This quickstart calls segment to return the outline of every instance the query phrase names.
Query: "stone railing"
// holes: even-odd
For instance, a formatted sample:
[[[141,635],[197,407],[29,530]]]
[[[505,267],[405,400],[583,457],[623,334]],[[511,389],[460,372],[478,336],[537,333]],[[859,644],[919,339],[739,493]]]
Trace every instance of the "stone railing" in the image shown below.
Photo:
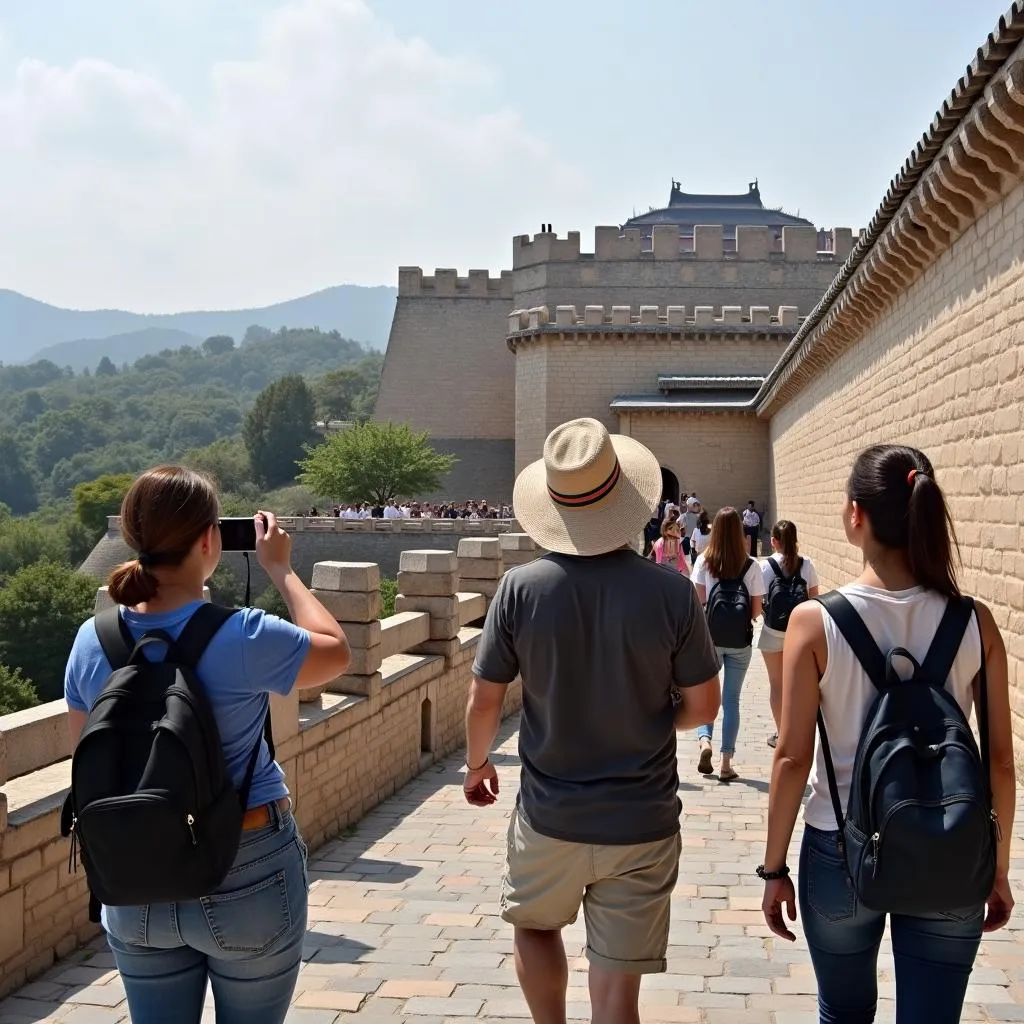
[[[271,696],[277,758],[286,773],[298,823],[311,849],[330,839],[430,764],[462,744],[464,707],[480,625],[504,571],[537,557],[538,549],[525,534],[505,534],[499,537],[466,537],[452,550],[408,550],[401,554],[396,614],[381,620],[380,568],[374,563],[320,561],[313,570],[313,591],[344,627],[353,653],[348,673],[321,687],[293,691],[288,697]],[[88,896],[84,873],[70,870],[68,842],[59,837],[60,810],[71,778],[66,704],[61,700],[0,718],[0,998],[97,933],[88,919]],[[518,683],[512,685],[506,699],[505,714],[517,711],[522,700]],[[105,588],[97,593],[96,610],[110,605]]]

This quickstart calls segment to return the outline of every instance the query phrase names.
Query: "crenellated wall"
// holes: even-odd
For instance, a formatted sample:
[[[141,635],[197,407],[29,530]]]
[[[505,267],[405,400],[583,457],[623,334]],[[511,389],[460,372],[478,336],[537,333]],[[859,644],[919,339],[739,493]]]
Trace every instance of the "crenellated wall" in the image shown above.
[[[818,230],[811,226],[787,226],[782,229],[781,241],[777,244],[772,229],[765,226],[742,225],[729,232],[721,225],[695,225],[692,234],[683,233],[677,225],[665,224],[650,228],[607,226],[595,227],[594,253],[581,253],[580,232],[569,232],[564,240],[552,232],[515,236],[513,240],[513,270],[542,263],[584,260],[610,261],[671,260],[717,260],[842,263],[853,248],[853,231],[848,228],[835,228],[830,233],[830,249],[818,250]]]
[[[531,332],[552,324],[559,328],[567,327],[598,328],[605,326],[618,327],[665,327],[678,330],[700,328],[739,329],[746,328],[755,331],[773,328],[795,329],[801,320],[796,306],[780,306],[774,314],[767,306],[724,306],[717,309],[710,305],[699,305],[689,308],[682,305],[640,305],[637,310],[628,305],[605,306],[594,304],[585,306],[582,312],[574,305],[556,306],[554,319],[546,306],[513,310],[508,317],[508,335]]]
[[[362,562],[322,562],[313,573],[316,593],[347,630],[354,655],[350,673],[325,686],[271,698],[277,757],[286,773],[297,820],[306,842],[314,849],[340,832],[436,760],[462,745],[464,734],[463,717],[480,622],[504,569],[530,560],[540,553],[531,540],[523,534],[461,539],[456,550],[405,550],[399,576],[401,610],[380,621],[379,566]],[[70,779],[67,707],[62,700],[0,718],[0,997],[20,986],[96,934],[99,928],[88,921],[88,896],[84,873],[68,863],[69,843],[59,836],[60,811]],[[503,713],[511,714],[522,705],[519,683],[509,686]],[[97,596],[97,610],[109,602],[103,590]]]
[[[512,273],[504,270],[498,277],[491,277],[488,270],[468,270],[468,277],[459,277],[457,271],[452,269],[436,269],[433,276],[424,276],[422,268],[405,266],[398,270],[399,296],[492,298],[499,297],[512,300]]]

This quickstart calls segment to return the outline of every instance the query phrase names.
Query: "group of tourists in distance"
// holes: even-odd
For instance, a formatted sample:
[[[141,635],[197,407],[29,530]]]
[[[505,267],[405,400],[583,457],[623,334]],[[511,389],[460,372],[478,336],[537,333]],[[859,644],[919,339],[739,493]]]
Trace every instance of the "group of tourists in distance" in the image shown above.
[[[641,976],[666,970],[671,901],[681,854],[677,732],[697,730],[697,772],[712,774],[714,722],[723,710],[720,781],[734,780],[740,692],[752,651],[755,619],[764,615],[758,645],[768,669],[775,733],[764,863],[748,867],[764,881],[764,918],[777,940],[791,940],[798,916],[815,971],[821,1022],[872,1022],[877,1004],[877,956],[888,920],[895,962],[897,1022],[957,1022],[982,934],[1005,926],[1014,907],[1007,877],[1016,791],[1005,648],[990,611],[959,591],[952,522],[933,467],[923,452],[901,445],[877,445],[860,452],[836,505],[847,539],[864,554],[859,578],[823,595],[811,560],[798,554],[796,525],[780,520],[771,531],[772,554],[759,564],[749,543],[752,518],[725,507],[709,519],[696,498],[680,515],[696,514],[684,548],[678,516],[664,515],[649,559],[635,547],[663,492],[659,462],[643,445],[585,417],[558,426],[515,484],[513,506],[520,525],[548,553],[503,575],[478,643],[466,715],[465,799],[479,809],[499,801],[498,776],[490,757],[508,684],[522,679],[521,784],[509,821],[500,915],[514,927],[514,960],[525,999],[537,1024],[565,1024],[568,966],[560,932],[584,910],[592,1019],[600,1024],[637,1022]],[[115,569],[108,582],[115,607],[82,625],[67,665],[66,692],[74,753],[64,823],[81,860],[136,1022],[199,1022],[209,981],[219,1022],[283,1022],[300,971],[307,902],[306,850],[295,823],[283,771],[274,759],[268,695],[327,681],[345,672],[351,656],[343,630],[290,568],[291,540],[270,512],[256,514],[256,556],[289,607],[291,623],[254,608],[221,609],[203,602],[203,586],[221,558],[218,495],[205,476],[173,465],[145,471],[124,497],[120,528],[137,557]],[[786,856],[809,778],[796,890]],[[976,711],[980,744],[968,724]]]

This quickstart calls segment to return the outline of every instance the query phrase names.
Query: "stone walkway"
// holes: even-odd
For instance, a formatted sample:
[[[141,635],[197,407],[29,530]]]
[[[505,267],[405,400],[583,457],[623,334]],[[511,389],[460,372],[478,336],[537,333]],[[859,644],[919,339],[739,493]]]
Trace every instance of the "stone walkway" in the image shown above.
[[[311,859],[310,924],[305,958],[289,1020],[293,1024],[340,1024],[345,1021],[453,1024],[475,1017],[493,1024],[529,1020],[512,965],[511,930],[496,917],[506,824],[518,778],[514,721],[503,730],[498,763],[503,787],[497,807],[473,810],[462,799],[459,755],[433,767]],[[691,736],[680,742],[683,815],[683,860],[674,902],[667,974],[644,979],[641,1014],[645,1021],[714,1024],[816,1024],[815,987],[804,942],[789,944],[771,940],[760,911],[762,887],[752,872],[763,850],[769,770],[767,682],[760,657],[756,653],[746,682],[737,766],[742,779],[727,785],[695,774]],[[101,939],[0,1004],[0,1024],[61,1020],[70,1024],[114,1024],[128,1019],[124,991]],[[1010,927],[986,939],[969,989],[964,1021],[1024,1021],[1024,891],[1017,885],[1018,914]],[[582,925],[566,930],[566,944],[573,958],[569,994],[569,1019],[589,1020]],[[880,1022],[893,1019],[891,957],[882,954]],[[1017,877],[1024,863],[1019,823]]]

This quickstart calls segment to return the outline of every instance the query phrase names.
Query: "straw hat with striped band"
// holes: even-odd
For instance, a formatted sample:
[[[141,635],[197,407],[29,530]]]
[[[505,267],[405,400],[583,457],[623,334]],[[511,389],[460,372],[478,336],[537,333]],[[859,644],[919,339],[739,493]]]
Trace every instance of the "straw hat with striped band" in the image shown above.
[[[655,513],[663,488],[659,462],[647,448],[628,436],[612,435],[598,420],[582,417],[557,426],[544,441],[543,458],[524,468],[516,481],[513,500],[515,514],[524,531],[542,547],[553,552],[589,556],[607,553],[633,541]]]

